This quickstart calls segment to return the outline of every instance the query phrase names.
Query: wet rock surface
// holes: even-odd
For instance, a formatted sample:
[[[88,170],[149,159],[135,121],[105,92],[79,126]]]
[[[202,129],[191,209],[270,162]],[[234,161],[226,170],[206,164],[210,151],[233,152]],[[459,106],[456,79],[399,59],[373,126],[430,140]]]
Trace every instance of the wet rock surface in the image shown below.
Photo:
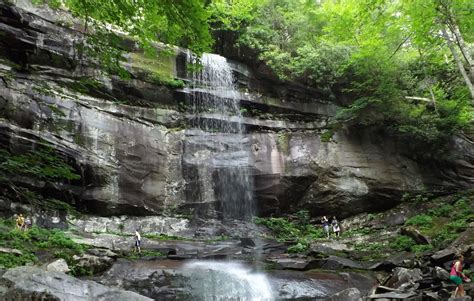
[[[357,301],[361,299],[361,292],[356,288],[350,288],[345,290],[344,290],[333,295],[332,295],[326,299],[329,301]]]
[[[117,286],[125,289],[129,289],[158,300],[189,300],[192,296],[190,283],[196,276],[190,268],[185,266],[187,262],[164,260],[130,262],[119,260],[112,268],[97,279],[100,283],[110,286]],[[273,270],[266,272],[276,300],[310,300],[321,299],[338,292],[342,289],[356,287],[365,294],[370,290],[376,281],[371,276],[354,273],[320,272],[310,271],[303,273],[292,271],[283,271]],[[210,270],[216,262],[209,261],[208,263],[201,261],[204,265],[208,264]],[[213,277],[208,273],[209,280]]]
[[[249,91],[238,96],[243,108],[259,108],[261,113],[244,117],[241,121],[246,129],[244,136],[196,130],[194,113],[185,109],[190,94],[215,92],[187,88],[175,90],[148,82],[133,59],[137,54],[130,55],[127,63],[133,79],[125,81],[113,76],[98,76],[92,65],[79,69],[74,63],[73,42],[81,37],[81,31],[57,25],[65,11],[55,13],[46,9],[23,4],[19,0],[17,8],[2,2],[0,30],[3,34],[0,71],[10,79],[0,82],[0,105],[2,109],[0,127],[0,146],[15,152],[31,149],[40,141],[45,141],[71,163],[84,180],[47,187],[42,183],[25,178],[14,179],[17,183],[43,191],[64,196],[79,209],[94,213],[113,215],[189,214],[207,218],[220,216],[219,199],[212,188],[221,176],[242,165],[242,154],[231,152],[222,156],[222,149],[233,149],[237,145],[248,152],[248,168],[260,212],[267,215],[307,208],[315,214],[333,213],[343,216],[369,211],[379,211],[395,206],[403,192],[447,188],[451,189],[473,186],[473,158],[472,141],[457,137],[452,149],[462,151],[463,160],[444,164],[442,168],[419,167],[417,163],[400,154],[394,144],[369,131],[334,133],[333,142],[322,141],[319,134],[338,109],[334,104],[317,98],[314,91],[291,87],[280,87],[277,94],[264,79],[256,79],[249,68],[241,64],[232,63],[240,84]],[[72,88],[84,78],[95,76],[101,85],[99,93],[80,94]],[[181,72],[174,56],[168,63],[170,75],[178,77]],[[200,117],[217,122],[235,122],[231,119],[210,113]],[[27,72],[23,70],[29,66],[37,66]],[[52,93],[39,93],[45,89]],[[63,113],[51,110],[52,106]],[[48,83],[46,88],[38,83]]]

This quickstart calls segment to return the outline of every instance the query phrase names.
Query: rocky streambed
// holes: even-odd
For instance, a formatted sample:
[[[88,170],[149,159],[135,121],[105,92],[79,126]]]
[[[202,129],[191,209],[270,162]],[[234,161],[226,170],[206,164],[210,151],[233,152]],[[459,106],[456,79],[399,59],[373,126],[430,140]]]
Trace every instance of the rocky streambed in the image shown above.
[[[286,252],[288,245],[267,239],[254,240],[249,238],[218,241],[200,240],[163,240],[149,239],[145,241],[141,256],[128,252],[133,238],[105,233],[96,233],[94,239],[82,237],[76,232],[74,239],[90,245],[84,254],[76,257],[76,264],[90,271],[93,275],[76,278],[66,274],[68,269],[63,259],[40,266],[24,266],[2,271],[0,278],[0,296],[9,300],[75,300],[269,300],[374,300],[447,300],[455,287],[448,281],[448,269],[455,253],[460,251],[466,256],[468,269],[474,258],[474,245],[464,245],[457,249],[449,248],[416,256],[412,253],[402,252],[378,261],[363,262],[351,259],[345,251],[355,255],[355,250],[344,250],[346,242],[331,240],[315,241],[310,251],[303,254],[290,254]],[[474,286],[466,284],[467,294],[474,294]],[[123,244],[110,242],[122,238]],[[471,236],[473,228],[469,228],[467,236]]]
[[[224,300],[233,298],[237,300],[308,300],[323,299],[346,288],[350,288],[358,286],[363,293],[367,293],[375,283],[375,278],[357,273],[349,272],[299,272],[288,270],[275,270],[262,272],[245,262],[231,261],[213,261],[207,260],[178,262],[166,260],[136,261],[132,262],[119,260],[112,268],[97,279],[100,283],[113,286],[117,286],[140,293],[158,300]]]
[[[313,240],[307,250],[291,254],[289,247],[296,245],[294,240],[276,241],[277,233],[263,226],[239,220],[188,219],[183,217],[144,216],[140,217],[122,216],[111,217],[56,215],[41,210],[32,216],[34,225],[58,229],[74,242],[86,246],[81,254],[75,254],[68,263],[73,266],[68,267],[65,261],[54,259],[52,250],[48,256],[38,256],[39,260],[34,266],[18,267],[2,271],[0,278],[0,296],[7,299],[46,300],[357,300],[363,298],[370,300],[448,300],[454,287],[448,280],[448,270],[456,253],[463,253],[466,258],[465,270],[474,270],[474,223],[466,224],[456,234],[456,239],[438,250],[434,247],[443,227],[433,232],[420,231],[409,222],[427,216],[419,213],[433,212],[432,219],[440,219],[431,225],[436,228],[439,222],[448,223],[443,214],[449,208],[450,215],[464,214],[467,222],[472,211],[472,203],[466,201],[470,196],[457,196],[424,203],[404,203],[388,211],[374,215],[361,214],[341,221],[343,233],[341,238],[318,238]],[[402,250],[392,244],[402,237],[412,239],[416,246],[430,247],[421,252]],[[142,255],[133,253],[133,233],[138,227],[142,232]],[[74,268],[85,272],[78,279],[65,273]],[[1,247],[0,252],[20,256],[22,251]],[[466,284],[467,294],[474,295],[474,286]]]
[[[1,275],[2,297],[7,298],[23,298],[27,300],[37,300],[33,298],[44,298],[39,300],[182,300],[324,300],[330,296],[345,289],[352,288],[351,292],[356,290],[357,296],[366,295],[376,283],[376,279],[368,273],[349,271],[301,271],[276,269],[261,271],[251,263],[240,260],[183,260],[156,258],[149,258],[134,260],[120,258],[106,271],[97,276],[84,278],[80,280],[50,268],[43,268],[32,266],[26,266],[10,269]],[[103,257],[98,257],[84,256],[85,264],[94,268],[108,261]]]

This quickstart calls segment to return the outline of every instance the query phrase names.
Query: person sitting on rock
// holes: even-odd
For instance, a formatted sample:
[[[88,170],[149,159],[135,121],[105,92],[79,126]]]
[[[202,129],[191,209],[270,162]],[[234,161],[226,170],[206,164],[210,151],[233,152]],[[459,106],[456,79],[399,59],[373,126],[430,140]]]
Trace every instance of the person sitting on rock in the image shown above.
[[[328,239],[329,239],[329,234],[330,236],[329,229],[329,221],[326,216],[323,216],[321,220],[321,222],[323,225],[323,229]]]
[[[139,229],[136,229],[135,234],[135,243],[134,248],[135,252],[141,253],[140,244],[141,246],[141,236],[139,232]]]
[[[336,237],[339,237],[340,233],[340,227],[338,223],[338,221],[334,215],[333,218],[331,222],[333,231]]]
[[[461,297],[465,296],[465,292],[463,286],[463,280],[466,282],[470,282],[470,279],[463,274],[462,271],[463,263],[464,259],[463,255],[457,255],[455,260],[452,265],[450,275],[450,280],[454,283],[456,284],[456,288],[454,292],[453,293],[453,297]]]
[[[16,225],[18,230],[23,230],[25,222],[25,220],[22,214],[20,213],[18,217],[16,219]]]

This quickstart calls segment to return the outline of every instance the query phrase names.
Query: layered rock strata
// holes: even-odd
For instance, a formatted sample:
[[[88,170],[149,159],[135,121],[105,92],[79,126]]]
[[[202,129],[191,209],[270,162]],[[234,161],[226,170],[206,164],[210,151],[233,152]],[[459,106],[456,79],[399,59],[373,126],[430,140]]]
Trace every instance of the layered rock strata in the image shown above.
[[[80,61],[75,46],[84,38],[81,24],[62,11],[52,11],[43,7],[33,6],[24,1],[17,1],[16,6],[0,3],[0,147],[16,154],[47,143],[81,175],[81,179],[52,185],[33,178],[17,177],[11,181],[68,202],[83,211],[100,215],[178,215],[211,218],[219,218],[219,200],[214,193],[219,180],[231,174],[230,170],[241,164],[239,154],[230,152],[224,156],[217,156],[239,143],[249,150],[248,169],[251,175],[259,214],[266,215],[309,209],[313,215],[328,214],[347,216],[362,212],[383,210],[396,204],[407,191],[450,191],[474,185],[474,149],[469,138],[456,138],[453,142],[453,155],[457,159],[443,165],[422,165],[402,155],[403,150],[391,140],[366,130],[338,131],[329,142],[322,138],[328,124],[338,110],[336,104],[322,99],[319,91],[289,84],[284,85],[253,76],[251,68],[232,61],[243,118],[244,136],[196,129],[197,118],[190,106],[191,95],[216,92],[197,88],[169,88],[150,79],[149,72],[162,72],[189,82],[184,62],[185,52],[176,48],[175,54],[150,61],[131,46],[125,65],[132,79],[123,79],[102,73],[92,60]],[[232,116],[224,118],[211,112],[201,112],[199,119],[208,119],[222,124],[235,122]],[[1,203],[4,210],[12,210],[11,198],[4,198]],[[223,92],[219,97],[227,99]]]

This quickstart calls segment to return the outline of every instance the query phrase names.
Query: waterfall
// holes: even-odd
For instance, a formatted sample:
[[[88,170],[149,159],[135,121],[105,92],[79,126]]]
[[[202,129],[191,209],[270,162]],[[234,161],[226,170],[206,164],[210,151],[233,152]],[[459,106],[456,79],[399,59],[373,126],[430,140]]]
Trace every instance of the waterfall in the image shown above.
[[[203,166],[212,166],[212,174],[211,179],[213,190],[213,197],[217,205],[217,209],[221,212],[224,219],[250,219],[254,214],[254,205],[252,191],[252,183],[249,171],[250,150],[244,133],[245,129],[242,122],[242,117],[239,99],[240,94],[236,86],[231,66],[225,57],[213,54],[203,54],[200,60],[199,70],[191,72],[192,84],[191,103],[194,117],[192,125],[203,131],[212,141],[218,145],[216,150],[206,157],[207,162],[202,162]],[[196,66],[197,58],[188,52],[187,62]]]
[[[222,300],[243,301],[273,301],[272,290],[267,278],[264,274],[253,272],[250,268],[238,263],[226,262],[198,261],[187,263],[184,267],[190,274],[190,285],[193,290],[193,296],[202,301],[218,301]]]
[[[192,114],[191,122],[193,129],[189,133],[188,144],[193,158],[189,159],[197,170],[198,180],[191,179],[198,188],[194,190],[194,197],[203,203],[212,202],[216,204],[216,209],[224,220],[250,220],[255,213],[252,179],[249,170],[251,154],[248,136],[246,136],[240,104],[241,95],[236,84],[232,64],[224,57],[213,54],[204,54],[199,60],[193,55],[188,52],[187,63],[199,67],[188,75],[190,82],[188,103]],[[241,301],[268,301],[273,300],[271,287],[265,274],[255,272],[243,264],[232,262],[202,261],[195,261],[185,265],[184,269],[190,273],[190,281],[189,285],[196,300],[222,301],[226,300]]]

